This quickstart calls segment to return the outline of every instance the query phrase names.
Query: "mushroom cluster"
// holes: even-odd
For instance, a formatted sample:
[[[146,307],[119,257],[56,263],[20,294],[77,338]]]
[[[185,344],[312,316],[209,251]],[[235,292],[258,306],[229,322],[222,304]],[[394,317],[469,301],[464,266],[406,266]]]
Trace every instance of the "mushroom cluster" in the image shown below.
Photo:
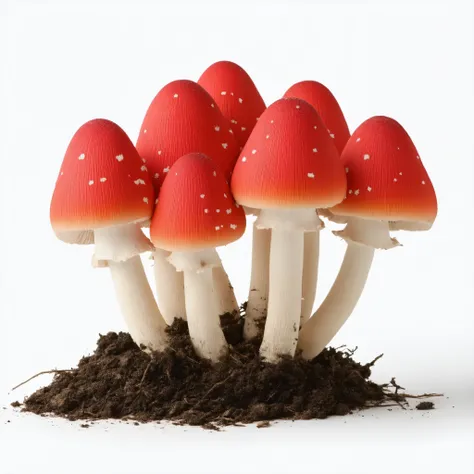
[[[220,61],[208,67],[197,81],[177,80],[162,87],[147,109],[135,146],[120,126],[106,119],[94,119],[81,126],[70,141],[58,176],[50,207],[51,224],[57,237],[68,244],[94,244],[93,267],[109,267],[118,302],[131,338],[146,351],[162,351],[168,346],[166,329],[177,317],[187,320],[192,343],[198,355],[215,362],[229,351],[219,319],[226,312],[244,318],[243,335],[246,340],[262,336],[260,354],[267,363],[276,363],[281,356],[294,357],[298,350],[306,360],[316,357],[330,342],[354,310],[364,288],[376,249],[391,249],[400,245],[389,233],[398,230],[418,231],[430,229],[438,211],[435,191],[418,152],[404,128],[391,117],[378,116],[367,119],[351,135],[345,117],[334,95],[322,84],[310,80],[296,83],[268,108],[250,76],[234,62]],[[216,248],[234,242],[245,233],[247,218],[252,220],[252,261],[248,299],[243,316]],[[317,285],[320,231],[326,227],[320,217],[346,226],[333,234],[347,241],[347,251],[336,280],[320,307],[312,315]],[[140,253],[149,252],[153,261],[156,298],[148,282]]]

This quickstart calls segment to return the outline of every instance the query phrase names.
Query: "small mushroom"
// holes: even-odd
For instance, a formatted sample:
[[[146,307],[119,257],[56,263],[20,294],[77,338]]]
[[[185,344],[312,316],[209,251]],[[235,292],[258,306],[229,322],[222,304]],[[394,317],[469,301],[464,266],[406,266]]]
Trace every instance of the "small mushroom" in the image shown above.
[[[301,307],[304,237],[305,232],[314,232],[320,229],[321,223],[314,209],[320,207],[331,207],[343,200],[346,189],[346,177],[335,146],[322,124],[320,117],[311,105],[301,99],[280,99],[270,106],[261,116],[239,158],[233,172],[231,184],[233,194],[239,204],[260,210],[256,223],[257,227],[271,229],[270,264],[268,312],[260,354],[271,363],[277,360],[279,355],[293,356],[295,352],[301,314]],[[265,139],[270,130],[273,130],[273,139]],[[314,124],[321,126],[314,130]]]
[[[348,245],[340,271],[328,295],[317,311],[301,329],[299,344],[305,358],[314,358],[327,345],[352,313],[363,291],[373,259],[375,249],[390,249],[400,244],[390,237],[390,228],[428,230],[432,225],[437,215],[437,200],[433,186],[410,137],[399,123],[389,117],[377,116],[367,120],[358,127],[347,144],[341,157],[343,164],[351,170],[347,177],[348,192],[344,201],[331,209],[334,215],[343,217],[348,221],[345,229],[334,233],[342,237]]]
[[[199,356],[215,361],[227,351],[227,345],[220,325],[218,299],[214,287],[212,269],[222,265],[215,248],[233,242],[242,236],[246,227],[245,215],[242,208],[236,206],[225,178],[211,159],[203,154],[193,153],[181,157],[172,167],[161,188],[160,197],[153,216],[150,229],[151,238],[155,246],[171,252],[168,260],[180,272],[184,273],[185,302],[189,332],[196,351]]]
[[[152,244],[141,231],[139,224],[151,218],[154,199],[154,191],[146,171],[142,171],[142,161],[126,133],[115,123],[100,118],[88,122],[79,128],[73,137],[67,149],[51,202],[50,217],[52,226],[58,238],[68,243],[95,244],[94,260],[97,266],[109,266],[119,304],[131,335],[135,342],[154,350],[162,350],[166,344],[165,329],[166,325],[159,311],[147,280],[139,254],[153,249]]]
[[[290,87],[283,96],[287,98],[292,97],[299,98],[304,100],[314,107],[322,119],[324,126],[328,131],[339,153],[341,153],[350,137],[349,129],[343,113],[339,104],[330,90],[325,86],[318,82],[310,80],[306,80],[297,83]],[[319,232],[314,232],[305,234],[305,254],[304,259],[301,326],[308,320],[312,313],[316,294],[316,289],[318,272],[319,252]],[[333,217],[331,213],[326,209],[317,209],[318,214],[325,217]]]
[[[168,84],[161,89],[151,103],[145,115],[137,142],[137,149],[140,155],[145,161],[157,194],[166,177],[170,174],[172,165],[183,155],[194,152],[202,152],[212,158],[228,181],[239,152],[239,148],[235,136],[226,132],[232,127],[230,121],[225,118],[212,97],[198,84],[189,80],[177,80]],[[159,306],[166,321],[170,323],[177,317],[185,319],[183,274],[175,271],[174,267],[167,261],[167,253],[160,249],[153,252],[156,292]],[[238,305],[226,272],[222,266],[214,270],[216,283],[220,289],[221,313],[238,311]]]

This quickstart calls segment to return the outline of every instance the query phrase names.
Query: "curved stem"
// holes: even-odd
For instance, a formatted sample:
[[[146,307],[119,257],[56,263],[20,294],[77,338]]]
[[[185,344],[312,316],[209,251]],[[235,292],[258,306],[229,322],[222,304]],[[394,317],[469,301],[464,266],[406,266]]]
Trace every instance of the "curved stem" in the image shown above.
[[[212,268],[208,267],[198,271],[188,268],[184,268],[184,280],[186,309],[189,331],[192,342],[197,354],[201,357],[216,361],[227,351],[227,344],[220,323],[217,298],[213,285],[213,281]]]
[[[218,314],[220,315],[228,313],[239,315],[239,306],[234,291],[227,273],[221,263],[221,265],[212,269],[213,277],[213,283],[218,303]]]
[[[268,361],[273,362],[277,361],[280,355],[294,356],[297,343],[301,312],[302,278],[303,268],[304,234],[303,230],[287,228],[283,226],[272,229],[270,256],[270,269],[268,311],[260,354]]]
[[[352,313],[361,295],[368,277],[374,254],[374,248],[349,241],[343,262],[337,277],[330,291],[324,301],[315,313],[306,323],[300,332],[298,348],[302,350],[303,357],[310,359],[318,355],[333,338]]]
[[[140,256],[136,256],[122,262],[108,262],[118,302],[129,332],[132,338],[139,346],[143,345],[152,350],[161,351],[166,347],[166,324],[160,313],[146,276]]]
[[[303,272],[302,295],[302,300],[301,319],[300,326],[302,326],[311,316],[315,300],[318,274],[319,260],[320,231],[308,232],[304,234],[304,251]]]
[[[158,306],[167,324],[171,325],[175,318],[179,318],[186,319],[186,314],[184,292],[184,276],[182,272],[178,272],[174,266],[168,262],[167,258],[170,253],[161,249],[157,249],[153,252],[154,264],[154,273]]]
[[[250,287],[247,304],[244,327],[244,338],[248,340],[259,335],[259,322],[267,315],[267,306],[269,287],[269,267],[270,253],[271,233],[271,229],[261,229],[257,228],[255,222],[253,226],[252,245],[252,253],[251,276]]]

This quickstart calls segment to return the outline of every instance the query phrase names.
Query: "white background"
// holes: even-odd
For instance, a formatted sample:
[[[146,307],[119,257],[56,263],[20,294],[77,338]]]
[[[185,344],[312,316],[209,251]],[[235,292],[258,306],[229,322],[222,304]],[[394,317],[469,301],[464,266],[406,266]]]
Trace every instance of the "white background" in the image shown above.
[[[394,473],[403,472],[472,474],[473,470],[474,341],[472,220],[473,216],[473,14],[471,1],[421,2],[291,2],[217,3],[103,2],[0,1],[0,116],[2,120],[0,131],[0,474],[87,473],[119,474],[178,473]],[[163,85],[176,78],[196,79],[209,64],[222,58],[236,61],[250,73],[268,104],[280,97],[291,84],[302,79],[317,79],[331,88],[345,112],[351,130],[372,114],[391,115],[402,123],[413,138],[437,191],[440,216],[430,232],[397,235],[405,246],[377,254],[366,290],[353,315],[333,344],[359,345],[358,357],[363,362],[385,352],[374,371],[374,380],[384,382],[393,376],[412,392],[444,392],[447,398],[436,400],[437,410],[428,412],[379,409],[339,419],[279,424],[269,429],[233,428],[219,434],[162,425],[136,426],[102,423],[84,431],[78,424],[15,413],[8,404],[49,381],[47,376],[9,395],[10,387],[40,370],[72,367],[82,355],[93,350],[98,333],[123,329],[108,272],[90,268],[91,248],[70,246],[56,240],[49,226],[49,202],[63,154],[73,133],[84,121],[101,116],[118,122],[134,140],[149,102]],[[250,235],[221,252],[241,302],[245,299],[249,280]],[[345,244],[326,231],[323,236],[318,303],[329,289],[342,258]]]

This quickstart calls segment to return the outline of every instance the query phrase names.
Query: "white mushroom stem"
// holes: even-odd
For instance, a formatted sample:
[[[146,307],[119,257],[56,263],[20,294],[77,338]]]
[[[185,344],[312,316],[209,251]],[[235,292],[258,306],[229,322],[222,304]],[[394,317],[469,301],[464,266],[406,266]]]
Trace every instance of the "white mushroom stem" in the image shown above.
[[[221,265],[212,269],[214,289],[216,293],[218,302],[218,311],[220,315],[228,313],[239,315],[239,307],[230,279],[221,262]]]
[[[136,256],[123,262],[108,262],[118,302],[129,332],[133,340],[139,345],[145,346],[149,349],[157,351],[162,351],[166,346],[166,337],[165,330],[166,324],[160,313],[146,276],[140,256]]]
[[[145,274],[139,254],[149,250],[153,250],[153,246],[141,230],[138,223],[133,223],[94,230],[95,251],[93,259],[94,265],[98,267],[110,266],[118,302],[132,338],[139,345],[143,345],[150,349],[159,351],[164,349],[166,345],[166,337],[165,332],[166,324],[159,310]]]
[[[320,222],[314,209],[298,209],[280,210],[262,210],[256,222],[259,228],[272,228],[270,252],[269,287],[268,310],[263,339],[260,351],[261,356],[269,362],[276,362],[281,355],[294,356],[297,344],[301,312],[302,282],[304,246],[304,231],[317,231],[320,227]]]
[[[316,294],[317,280],[318,276],[319,260],[320,231],[314,232],[306,232],[304,235],[304,246],[303,269],[302,294],[300,328],[309,319],[312,313]]]
[[[302,328],[300,332],[298,348],[302,350],[303,357],[310,359],[318,355],[333,338],[352,313],[358,302],[366,283],[376,248],[388,249],[399,245],[397,241],[390,237],[388,223],[383,221],[367,220],[355,218],[351,218],[343,231],[333,232],[346,240],[348,245],[341,268],[335,281],[326,298],[318,309]]]
[[[257,336],[260,330],[259,323],[267,314],[267,305],[269,289],[269,267],[270,253],[271,233],[271,229],[259,229],[255,222],[253,226],[252,245],[252,257],[250,286],[246,310],[244,328],[243,334],[245,339],[251,339]]]
[[[184,286],[186,311],[189,331],[192,342],[197,354],[202,357],[216,362],[227,350],[227,344],[220,324],[218,299],[214,287],[212,270],[220,265],[220,259],[214,249],[209,250],[181,252],[173,252],[168,259],[170,263],[174,265],[177,270],[184,272]]]
[[[158,306],[167,324],[171,325],[176,318],[186,319],[186,315],[184,289],[184,276],[182,272],[178,272],[174,266],[167,260],[171,252],[160,249],[156,249],[153,253],[154,267],[153,266],[156,288],[156,293]]]

